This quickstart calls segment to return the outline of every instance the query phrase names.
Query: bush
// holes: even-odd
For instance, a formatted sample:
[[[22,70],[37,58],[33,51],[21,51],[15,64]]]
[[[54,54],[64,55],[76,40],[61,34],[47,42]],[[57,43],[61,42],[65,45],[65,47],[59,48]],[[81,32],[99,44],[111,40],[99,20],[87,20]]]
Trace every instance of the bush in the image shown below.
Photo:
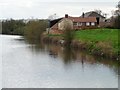
[[[27,39],[36,40],[40,40],[41,36],[44,31],[46,31],[46,29],[48,25],[47,24],[47,20],[41,20],[37,21],[33,21],[27,22],[29,23],[25,26],[24,33],[26,34],[24,34]]]
[[[114,23],[114,27],[118,29],[120,29],[120,15],[118,15],[115,19]]]

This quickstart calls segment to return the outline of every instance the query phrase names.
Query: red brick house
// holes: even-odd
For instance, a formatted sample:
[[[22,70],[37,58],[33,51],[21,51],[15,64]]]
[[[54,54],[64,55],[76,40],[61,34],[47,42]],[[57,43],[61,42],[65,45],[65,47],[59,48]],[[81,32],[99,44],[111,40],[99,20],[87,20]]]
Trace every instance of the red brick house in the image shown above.
[[[59,34],[63,32],[60,28],[59,26],[63,23],[61,22],[64,21],[66,19],[70,20],[72,22],[73,30],[87,29],[90,28],[96,28],[97,26],[97,21],[95,17],[83,17],[85,16],[81,17],[72,17],[67,15],[69,14],[66,14],[65,17],[50,21],[50,32],[49,33],[55,34]]]

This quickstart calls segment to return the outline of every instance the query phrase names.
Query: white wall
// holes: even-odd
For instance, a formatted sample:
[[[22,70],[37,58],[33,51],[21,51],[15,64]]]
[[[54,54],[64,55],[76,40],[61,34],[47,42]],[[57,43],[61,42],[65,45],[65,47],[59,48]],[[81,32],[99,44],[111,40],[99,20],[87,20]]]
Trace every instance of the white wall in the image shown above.
[[[58,29],[60,30],[64,30],[68,27],[71,29],[73,29],[73,23],[70,19],[64,18],[66,19],[62,19],[58,24]]]

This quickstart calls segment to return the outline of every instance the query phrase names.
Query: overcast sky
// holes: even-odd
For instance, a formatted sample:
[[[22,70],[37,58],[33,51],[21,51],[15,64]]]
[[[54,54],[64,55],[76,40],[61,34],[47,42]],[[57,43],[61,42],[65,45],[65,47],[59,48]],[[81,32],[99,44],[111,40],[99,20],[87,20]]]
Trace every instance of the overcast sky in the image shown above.
[[[59,17],[63,17],[65,13],[66,14],[69,14],[71,16],[79,16],[84,12],[86,12],[91,11],[96,9],[100,9],[104,12],[108,14],[108,18],[111,14],[111,11],[116,9],[116,6],[119,0],[98,0],[100,1],[96,0],[0,0],[0,19],[6,19],[10,18],[19,19],[25,18],[23,19],[33,18],[31,17],[36,18],[45,18],[43,19],[49,18],[47,17],[56,13],[57,16]]]

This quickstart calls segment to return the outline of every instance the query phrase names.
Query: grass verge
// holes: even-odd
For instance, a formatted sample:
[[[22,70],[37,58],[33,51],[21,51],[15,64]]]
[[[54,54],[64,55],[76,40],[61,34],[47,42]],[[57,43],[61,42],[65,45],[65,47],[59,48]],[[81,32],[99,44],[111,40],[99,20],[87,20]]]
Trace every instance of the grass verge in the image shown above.
[[[112,58],[116,58],[116,56],[118,60],[120,53],[118,41],[118,34],[120,29],[111,29],[105,28],[103,29],[92,29],[75,31],[73,35],[74,35],[74,38],[72,44],[73,47],[78,47],[83,48],[90,52],[91,54],[95,54],[98,55]],[[49,37],[61,37],[62,39],[63,35],[49,35]]]

